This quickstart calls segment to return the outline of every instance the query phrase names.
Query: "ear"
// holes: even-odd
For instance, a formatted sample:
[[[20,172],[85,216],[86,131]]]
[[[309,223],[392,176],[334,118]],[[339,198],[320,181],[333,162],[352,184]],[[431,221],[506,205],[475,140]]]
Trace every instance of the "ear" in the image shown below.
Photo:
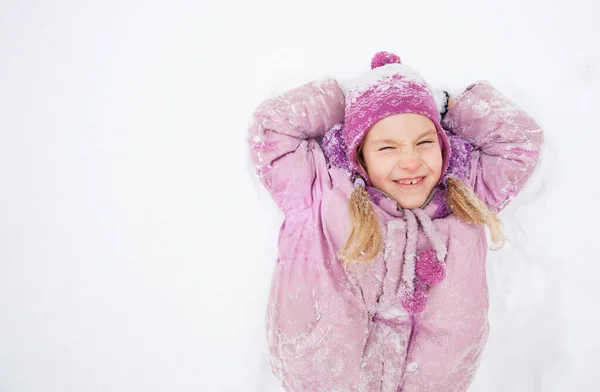
[[[359,159],[358,163],[361,169],[366,173],[367,173],[366,164],[363,164],[363,159],[361,159],[363,158]]]

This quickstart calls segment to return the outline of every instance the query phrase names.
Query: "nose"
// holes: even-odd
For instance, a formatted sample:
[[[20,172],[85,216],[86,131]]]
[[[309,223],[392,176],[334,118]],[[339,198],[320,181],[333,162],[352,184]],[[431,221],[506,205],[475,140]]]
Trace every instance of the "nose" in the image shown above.
[[[407,154],[401,157],[400,158],[398,164],[401,169],[408,171],[416,171],[420,167],[421,163],[420,157],[417,152],[413,150],[410,154]]]

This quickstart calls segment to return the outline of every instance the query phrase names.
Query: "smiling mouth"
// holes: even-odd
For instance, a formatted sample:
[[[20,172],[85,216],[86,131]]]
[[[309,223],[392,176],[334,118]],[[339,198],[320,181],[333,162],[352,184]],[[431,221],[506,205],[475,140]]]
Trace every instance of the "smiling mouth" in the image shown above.
[[[417,185],[423,182],[423,181],[425,177],[414,177],[416,178],[402,179],[394,181],[395,182],[400,185],[404,186],[408,186]]]

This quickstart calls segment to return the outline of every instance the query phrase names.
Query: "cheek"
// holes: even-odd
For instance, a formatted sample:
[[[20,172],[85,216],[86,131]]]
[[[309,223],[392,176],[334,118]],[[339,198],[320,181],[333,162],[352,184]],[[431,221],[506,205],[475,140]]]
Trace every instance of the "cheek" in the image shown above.
[[[393,169],[395,160],[390,157],[383,154],[376,158],[375,160],[373,156],[365,156],[365,162],[367,166],[367,171],[369,176],[372,180],[385,179]]]
[[[422,156],[423,161],[426,163],[432,172],[439,175],[441,174],[443,158],[442,160],[442,154],[440,149],[432,149],[429,151],[425,152]]]

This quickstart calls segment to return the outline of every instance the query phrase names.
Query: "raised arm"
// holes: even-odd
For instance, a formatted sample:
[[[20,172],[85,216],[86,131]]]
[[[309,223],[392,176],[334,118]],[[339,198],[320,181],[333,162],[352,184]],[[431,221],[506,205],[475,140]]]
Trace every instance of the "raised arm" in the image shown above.
[[[320,196],[324,182],[329,180],[325,158],[321,149],[315,138],[321,136],[334,125],[343,121],[345,100],[343,93],[334,78],[308,83],[262,103],[254,112],[252,125],[249,130],[248,140],[252,159],[259,179],[269,192],[278,206],[284,213],[307,208]]]
[[[543,141],[543,134],[539,126],[530,116],[488,83],[484,81],[471,85],[457,99],[442,121],[444,128],[462,137],[475,146],[471,158],[470,183],[478,197],[487,204],[490,209],[496,213],[502,210],[520,191],[531,176],[539,160],[540,151]]]

